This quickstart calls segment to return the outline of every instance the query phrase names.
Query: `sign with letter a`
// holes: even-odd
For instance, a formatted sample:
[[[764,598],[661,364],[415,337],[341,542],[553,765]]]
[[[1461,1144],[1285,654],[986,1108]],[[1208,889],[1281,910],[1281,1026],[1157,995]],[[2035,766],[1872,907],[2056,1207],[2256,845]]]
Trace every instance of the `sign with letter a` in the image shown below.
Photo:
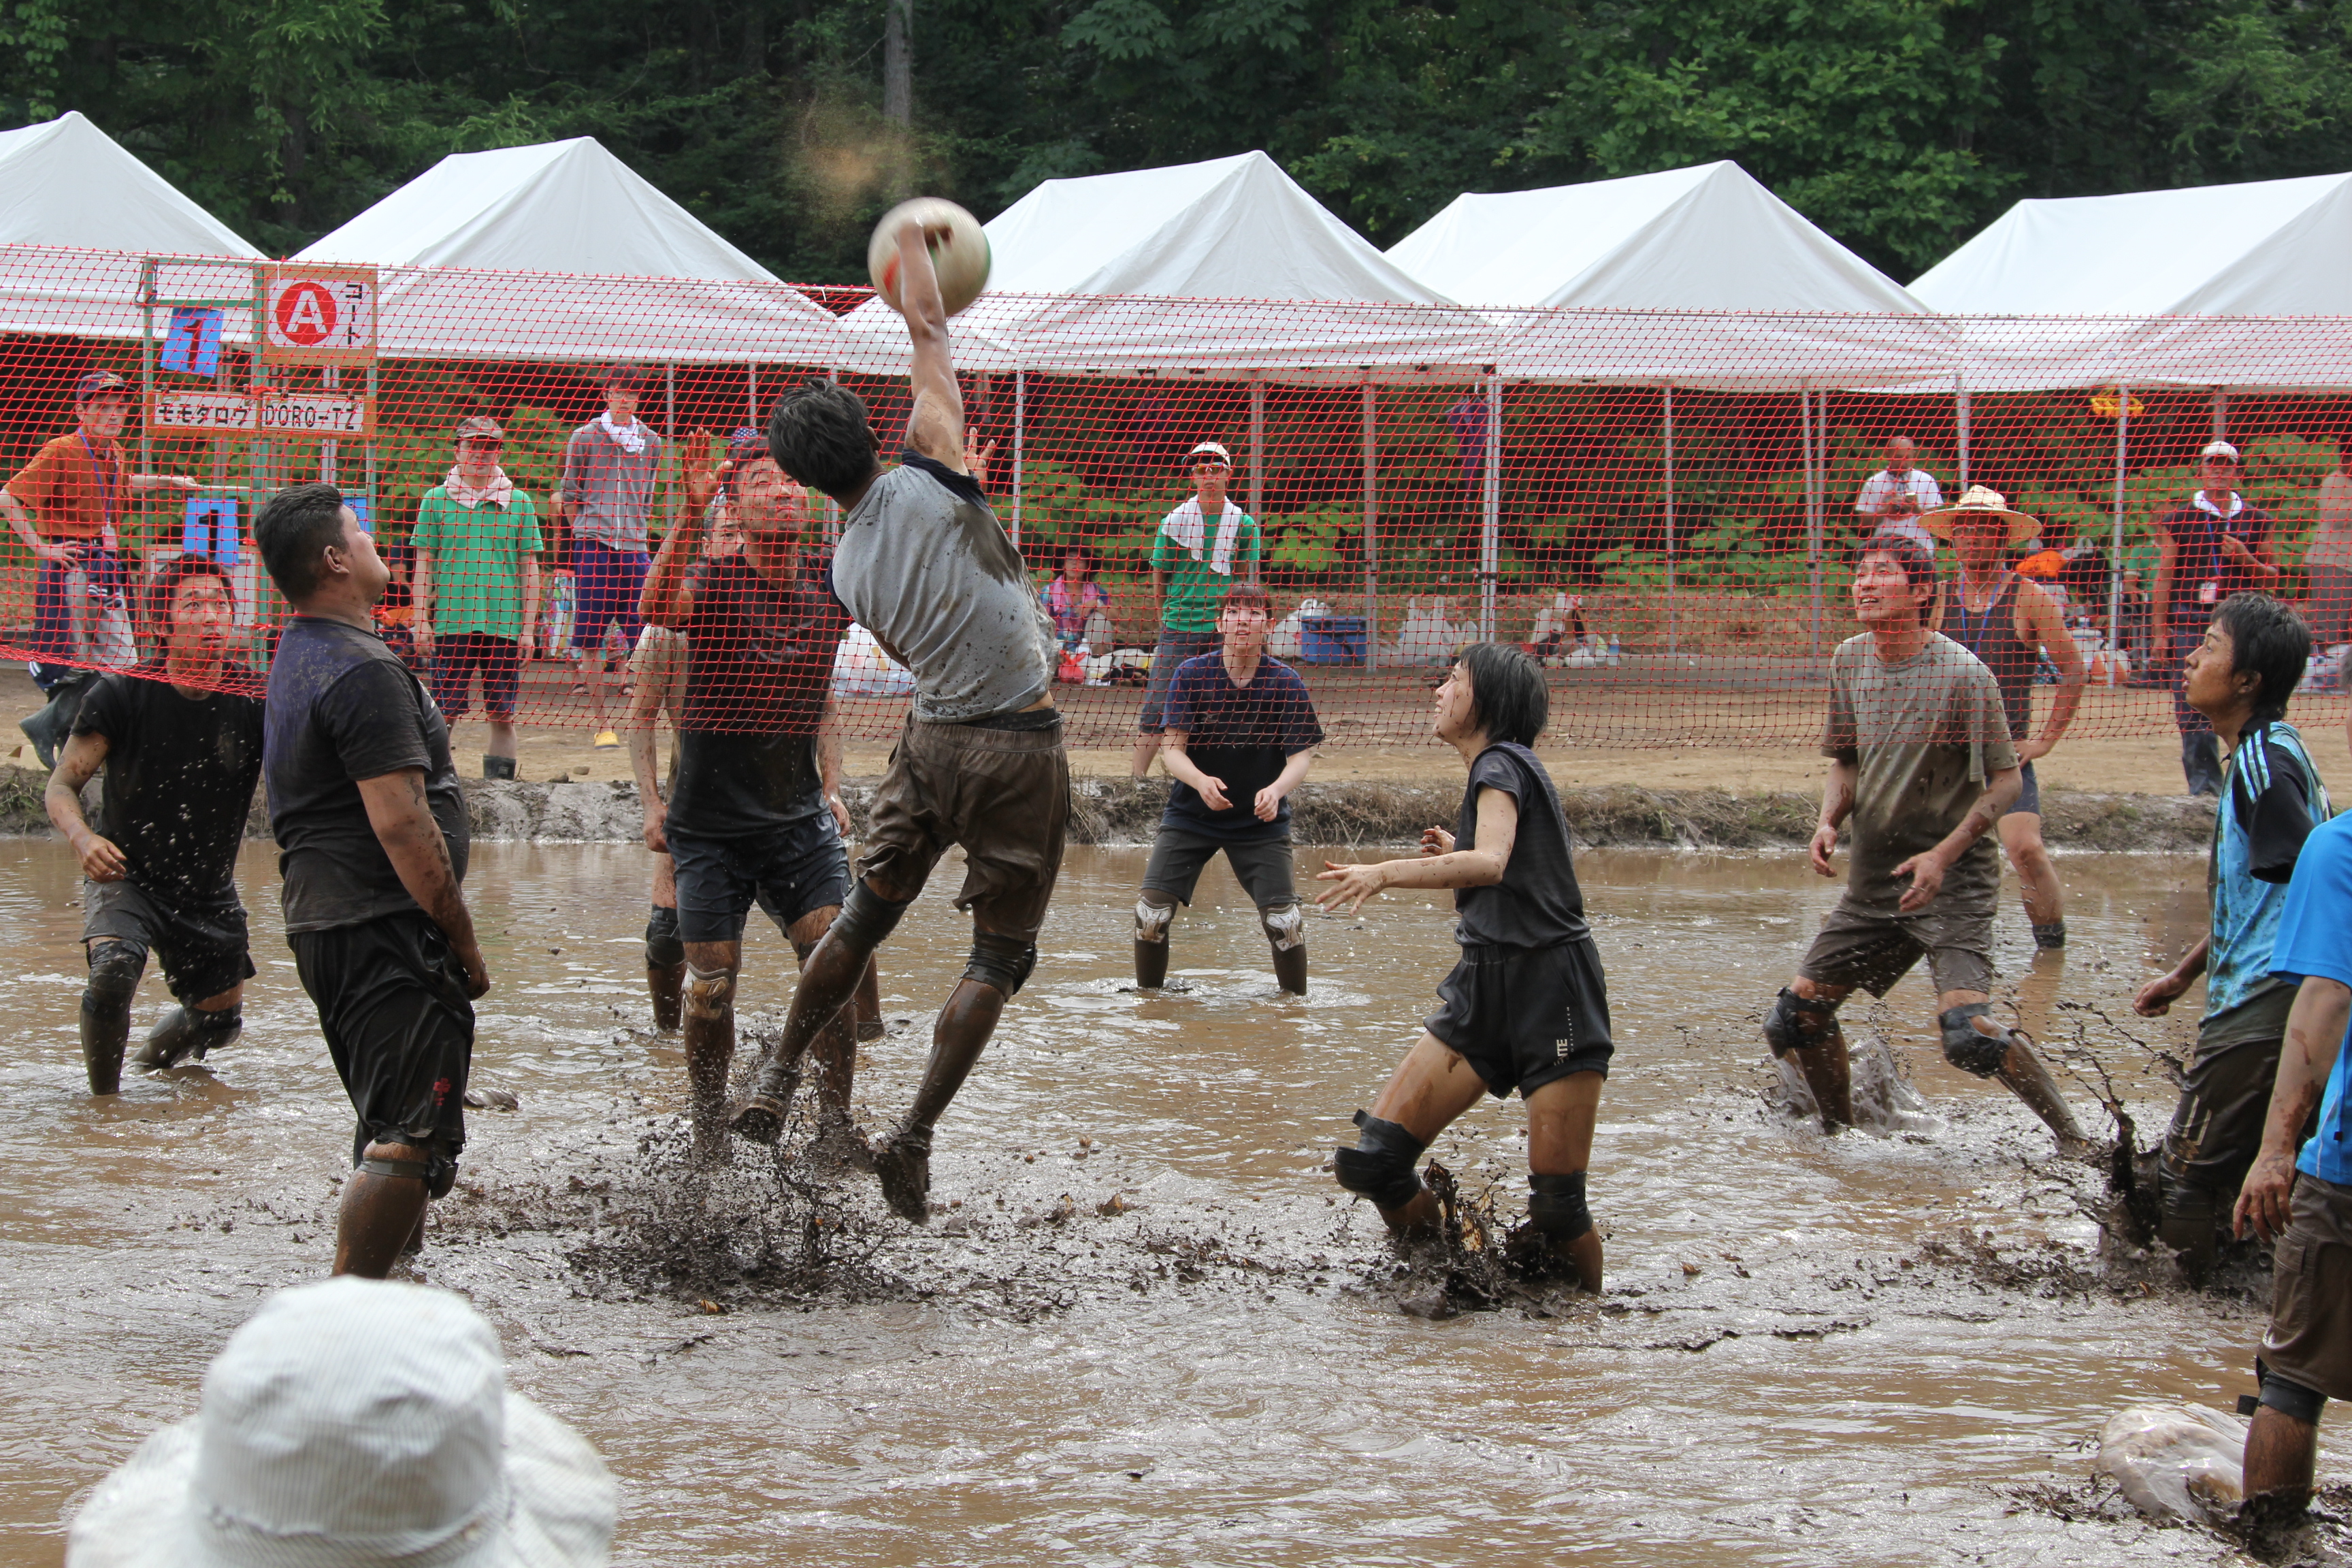
[[[289,262],[265,269],[260,302],[263,357],[273,363],[365,364],[376,359],[377,275],[373,268],[313,266]]]

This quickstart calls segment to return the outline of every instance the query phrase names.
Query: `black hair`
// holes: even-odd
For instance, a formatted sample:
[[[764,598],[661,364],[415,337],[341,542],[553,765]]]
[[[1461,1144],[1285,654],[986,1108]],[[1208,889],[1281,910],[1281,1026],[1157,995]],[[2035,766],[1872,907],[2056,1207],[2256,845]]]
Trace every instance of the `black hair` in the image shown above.
[[[333,484],[309,481],[277,491],[259,510],[254,524],[255,542],[272,581],[289,602],[298,605],[317,590],[323,550],[340,543],[342,537],[341,512],[346,504],[344,494]]]
[[[1532,745],[1549,723],[1549,688],[1540,666],[1524,649],[1513,645],[1483,641],[1464,646],[1454,661],[1469,674],[1474,721],[1490,741]]]
[[[866,405],[856,392],[836,383],[813,377],[776,400],[767,425],[767,447],[782,470],[794,480],[836,500],[860,488],[878,468]]]
[[[146,605],[148,616],[158,636],[168,633],[177,587],[192,578],[209,577],[219,581],[235,604],[234,582],[227,569],[208,556],[184,554],[173,559],[161,570],[148,588]]]
[[[1074,553],[1080,558],[1082,568],[1087,576],[1091,577],[1097,566],[1095,558],[1089,548],[1082,542],[1072,542],[1064,545],[1060,552],[1065,558]]]
[[[1864,557],[1873,554],[1883,555],[1893,561],[1903,574],[1909,587],[1916,588],[1924,583],[1932,590],[1936,580],[1936,567],[1932,552],[1907,534],[1886,531],[1874,533],[1853,552],[1849,565],[1858,571]],[[1927,610],[1923,603],[1921,612],[1923,619]]]
[[[2283,719],[2293,693],[2304,676],[2312,646],[2311,634],[2302,618],[2285,604],[2265,593],[2241,590],[2226,597],[2211,616],[2231,637],[2232,647],[2231,674],[2253,673],[2261,682],[2254,694],[2252,721],[2258,723]]]
[[[1218,609],[1220,616],[1224,609],[1236,606],[1253,606],[1260,608],[1271,616],[1273,606],[1271,596],[1260,586],[1249,584],[1238,584],[1227,590],[1219,599]]]

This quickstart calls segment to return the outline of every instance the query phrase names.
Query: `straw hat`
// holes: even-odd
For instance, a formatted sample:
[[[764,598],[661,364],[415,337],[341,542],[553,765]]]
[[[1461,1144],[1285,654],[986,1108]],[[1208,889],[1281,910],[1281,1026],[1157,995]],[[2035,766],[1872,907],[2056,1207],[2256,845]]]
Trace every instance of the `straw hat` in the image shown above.
[[[461,1299],[444,1290],[345,1277],[277,1293],[235,1334],[206,1372],[197,1415],[156,1433],[96,1488],[68,1531],[68,1568],[348,1568],[399,1563],[431,1568],[599,1568],[607,1562],[617,1497],[604,1466],[583,1438],[504,1385],[504,1361],[491,1327]]]
[[[2014,547],[2034,537],[2041,526],[2037,519],[2008,509],[2004,495],[1982,485],[1970,485],[1958,504],[1921,514],[1917,522],[1939,539],[1949,541],[1956,520],[1993,517],[2005,519],[2009,526],[2007,543]]]

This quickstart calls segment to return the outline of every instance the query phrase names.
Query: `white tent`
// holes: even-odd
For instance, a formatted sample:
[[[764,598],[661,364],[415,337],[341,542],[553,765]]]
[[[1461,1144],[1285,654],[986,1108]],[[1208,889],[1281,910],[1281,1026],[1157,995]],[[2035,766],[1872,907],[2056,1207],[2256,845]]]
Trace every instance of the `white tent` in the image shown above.
[[[581,139],[450,156],[301,252],[297,259],[383,267],[381,310],[382,352],[392,355],[713,362],[766,361],[823,365],[834,362],[840,333],[831,312],[780,281],[591,139]]]
[[[1729,161],[1646,174],[1516,193],[1464,195],[1387,252],[1388,259],[1443,294],[1475,305],[1635,310],[1917,314],[1926,308],[1907,291],[1833,239]]]
[[[1409,277],[1297,184],[1262,151],[1198,163],[1045,182],[985,226],[992,255],[989,292],[955,321],[958,364],[982,370],[1025,369],[1066,374],[1154,372],[1356,380],[1473,356],[1469,344],[1484,326],[1471,314],[1450,310],[1444,296]],[[877,300],[844,318],[852,336],[869,346],[852,366],[888,374],[904,370],[907,345],[897,313]],[[1251,310],[1255,301],[1286,301],[1281,310]]]

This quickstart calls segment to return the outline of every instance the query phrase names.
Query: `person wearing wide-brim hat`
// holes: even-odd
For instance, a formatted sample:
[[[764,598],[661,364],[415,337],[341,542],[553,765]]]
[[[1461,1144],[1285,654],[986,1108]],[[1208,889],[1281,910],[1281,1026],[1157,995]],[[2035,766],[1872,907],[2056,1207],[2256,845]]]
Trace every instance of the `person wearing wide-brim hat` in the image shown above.
[[[2064,945],[2063,891],[2042,836],[2035,761],[2053,749],[2075,716],[2088,669],[2056,600],[2044,587],[2004,563],[2003,552],[2023,545],[2040,531],[2039,520],[2010,508],[2000,492],[1972,484],[1958,504],[1923,515],[1921,524],[1953,546],[1960,568],[1937,627],[1985,664],[1996,679],[2022,772],[2020,795],[1997,825],[2003,849],[2019,877],[2022,900],[2038,949],[2055,950]],[[2032,677],[2044,650],[2061,676],[2040,734],[2032,735]]]
[[[488,1322],[457,1295],[428,1288],[347,1276],[278,1293],[235,1333],[206,1372],[198,1414],[154,1434],[95,1489],[68,1530],[67,1568],[366,1568],[393,1563],[430,1563],[436,1568],[594,1568],[606,1563],[618,1505],[614,1484],[587,1441],[524,1396],[508,1391],[499,1341]]]

